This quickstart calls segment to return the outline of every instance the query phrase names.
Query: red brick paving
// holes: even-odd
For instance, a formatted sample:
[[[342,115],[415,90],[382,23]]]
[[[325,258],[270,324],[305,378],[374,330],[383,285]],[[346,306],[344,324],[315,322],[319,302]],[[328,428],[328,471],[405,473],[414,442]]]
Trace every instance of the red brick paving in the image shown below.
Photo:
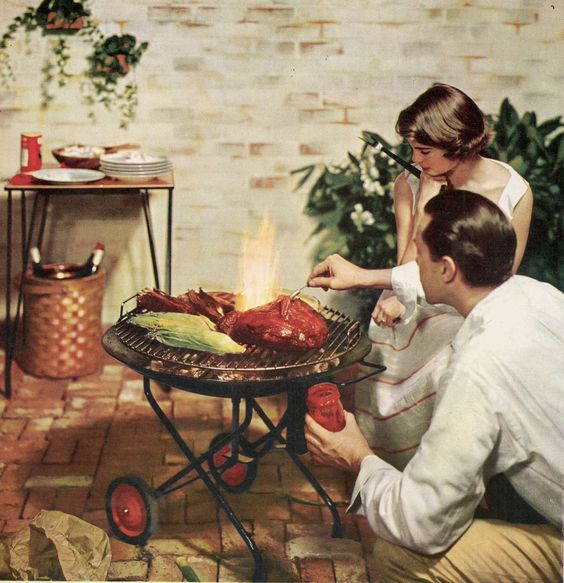
[[[0,399],[0,541],[24,528],[40,509],[61,510],[103,528],[111,537],[112,562],[108,576],[109,580],[162,581],[183,581],[178,562],[188,564],[202,581],[250,581],[255,567],[246,545],[203,482],[199,479],[158,501],[159,524],[144,548],[124,544],[110,533],[104,509],[105,492],[112,479],[135,473],[156,487],[187,466],[186,459],[145,400],[141,376],[107,357],[100,373],[73,380],[38,379],[24,374],[14,364],[12,400]],[[257,477],[246,492],[223,494],[261,551],[269,581],[332,583],[377,582],[371,551],[375,538],[365,520],[344,514],[352,484],[350,477],[331,469],[310,465],[307,456],[302,457],[337,505],[350,546],[331,548],[331,515],[309,483],[284,452],[275,448],[259,461]],[[154,385],[154,394],[196,455],[205,452],[214,436],[230,427],[231,401],[174,390],[166,391]],[[259,399],[259,403],[274,422],[285,409],[285,395]],[[250,430],[250,437],[261,436],[267,430],[261,420],[254,418]]]

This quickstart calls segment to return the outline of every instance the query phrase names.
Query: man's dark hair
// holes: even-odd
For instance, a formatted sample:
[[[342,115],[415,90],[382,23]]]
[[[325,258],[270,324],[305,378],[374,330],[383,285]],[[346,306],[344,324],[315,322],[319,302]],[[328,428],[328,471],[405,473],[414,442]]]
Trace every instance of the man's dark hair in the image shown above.
[[[470,191],[451,189],[440,193],[427,203],[424,210],[432,219],[422,233],[422,237],[429,250],[434,261],[448,255],[455,261],[465,280],[472,287],[487,287],[500,285],[511,276],[516,247],[516,235],[508,219],[497,205],[486,198]]]

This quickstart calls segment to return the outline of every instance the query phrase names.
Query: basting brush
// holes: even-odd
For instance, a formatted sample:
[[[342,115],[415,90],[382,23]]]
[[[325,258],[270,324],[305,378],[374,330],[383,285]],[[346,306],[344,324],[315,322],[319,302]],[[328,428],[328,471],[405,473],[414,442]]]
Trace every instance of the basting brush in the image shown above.
[[[420,179],[421,171],[410,163],[404,160],[381,143],[376,135],[370,132],[363,131],[360,139],[375,149],[377,152],[382,151],[399,164],[405,169],[416,177]]]

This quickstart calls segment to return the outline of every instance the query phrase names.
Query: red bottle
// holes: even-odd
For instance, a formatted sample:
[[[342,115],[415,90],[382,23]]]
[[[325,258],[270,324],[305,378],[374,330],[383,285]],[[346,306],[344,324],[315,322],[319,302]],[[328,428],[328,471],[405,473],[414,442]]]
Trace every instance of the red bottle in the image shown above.
[[[314,420],[328,430],[334,432],[340,432],[345,426],[344,410],[340,398],[340,394],[337,385],[330,383],[319,383],[309,388],[306,401],[306,405],[309,413]]]

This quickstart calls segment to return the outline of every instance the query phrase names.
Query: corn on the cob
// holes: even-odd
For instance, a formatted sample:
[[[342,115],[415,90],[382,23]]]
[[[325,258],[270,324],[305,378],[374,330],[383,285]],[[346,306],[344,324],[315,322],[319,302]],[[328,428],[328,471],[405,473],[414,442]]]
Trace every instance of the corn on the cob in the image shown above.
[[[195,329],[188,333],[165,329],[161,329],[155,332],[155,338],[160,342],[169,346],[185,348],[213,353],[222,355],[227,353],[231,354],[244,353],[246,348],[242,345],[237,343],[225,334],[205,329]]]
[[[170,328],[175,330],[184,329],[188,330],[195,329],[203,329],[216,330],[215,325],[206,316],[171,312],[145,312],[133,316],[130,320],[130,322],[139,326],[150,329]]]
[[[216,331],[214,324],[205,316],[180,313],[147,312],[133,316],[130,320],[131,323],[152,330],[157,341],[169,346],[185,348],[219,354],[233,354],[245,352],[245,347],[231,339],[228,335]]]

